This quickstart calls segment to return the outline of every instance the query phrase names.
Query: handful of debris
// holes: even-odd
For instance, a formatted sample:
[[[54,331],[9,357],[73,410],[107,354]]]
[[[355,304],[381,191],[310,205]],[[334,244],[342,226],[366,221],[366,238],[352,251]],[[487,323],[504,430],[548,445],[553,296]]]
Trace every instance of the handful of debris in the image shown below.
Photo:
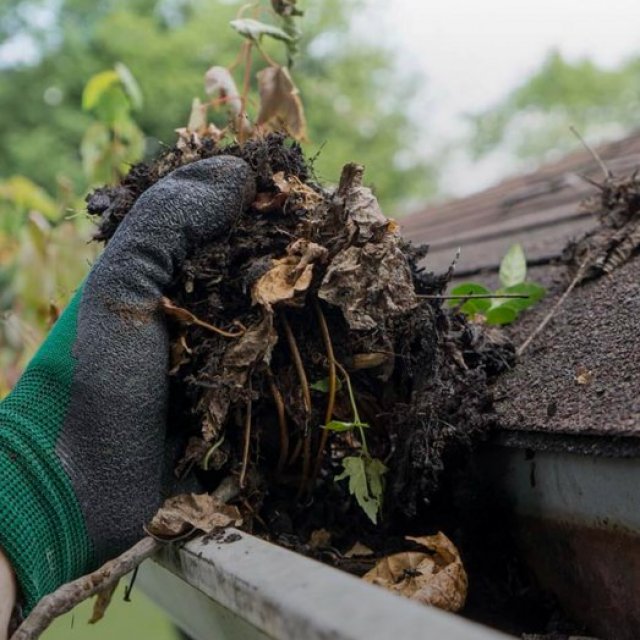
[[[499,332],[468,324],[461,314],[442,308],[440,298],[451,274],[437,276],[418,266],[428,248],[411,246],[400,237],[398,223],[383,216],[374,194],[363,185],[363,167],[346,165],[337,188],[328,191],[314,180],[298,146],[275,134],[223,149],[208,140],[184,142],[149,166],[136,166],[119,186],[98,190],[89,198],[89,211],[101,215],[98,238],[107,241],[140,193],[165,174],[183,163],[218,154],[238,155],[250,164],[257,177],[258,194],[228,237],[204,247],[188,259],[163,304],[172,326],[172,424],[179,425],[189,440],[176,471],[180,476],[194,469],[211,486],[225,476],[237,475],[242,492],[241,510],[244,524],[269,536],[305,540],[319,527],[330,528],[334,540],[354,541],[401,527],[429,506],[446,466],[489,430],[491,401],[486,382],[513,362],[513,348]]]

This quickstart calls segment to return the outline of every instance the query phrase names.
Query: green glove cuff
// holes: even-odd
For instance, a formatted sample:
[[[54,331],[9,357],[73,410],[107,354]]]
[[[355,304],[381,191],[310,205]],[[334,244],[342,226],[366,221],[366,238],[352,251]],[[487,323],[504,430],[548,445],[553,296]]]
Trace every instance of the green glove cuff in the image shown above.
[[[77,311],[82,293],[81,288],[55,325],[14,389],[0,404],[0,544],[11,562],[22,591],[24,609],[27,614],[41,597],[54,590],[60,585],[86,572],[91,565],[92,551],[81,510],[71,484],[56,454],[55,445],[69,404],[71,384],[76,363],[71,351],[76,338]]]

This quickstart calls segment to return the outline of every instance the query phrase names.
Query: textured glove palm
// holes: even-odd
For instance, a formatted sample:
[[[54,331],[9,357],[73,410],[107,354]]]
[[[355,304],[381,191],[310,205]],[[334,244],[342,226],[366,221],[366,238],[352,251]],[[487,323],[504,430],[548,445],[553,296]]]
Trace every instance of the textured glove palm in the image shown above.
[[[161,499],[167,401],[168,334],[158,302],[175,275],[176,268],[196,245],[224,232],[251,197],[255,186],[248,166],[239,159],[220,156],[180,167],[142,194],[9,396],[0,405],[0,543],[14,566],[27,612],[45,594],[121,552],[142,536],[144,524],[157,508]]]

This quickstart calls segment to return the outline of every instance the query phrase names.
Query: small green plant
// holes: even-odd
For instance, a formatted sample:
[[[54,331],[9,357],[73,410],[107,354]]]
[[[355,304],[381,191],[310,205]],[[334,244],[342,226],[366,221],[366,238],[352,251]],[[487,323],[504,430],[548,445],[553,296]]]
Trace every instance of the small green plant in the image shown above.
[[[114,68],[100,72],[91,77],[84,88],[82,99],[82,109],[94,115],[95,121],[85,132],[81,145],[81,153],[84,171],[90,183],[117,183],[129,169],[131,165],[139,161],[143,157],[145,140],[144,136],[133,118],[132,113],[142,108],[142,92],[130,71],[123,63],[117,63]]]
[[[521,244],[514,244],[509,249],[500,264],[499,276],[501,287],[496,290],[492,291],[480,284],[472,282],[463,283],[453,288],[451,292],[452,298],[449,302],[450,306],[457,307],[468,317],[482,320],[491,325],[505,325],[514,322],[522,311],[532,306],[540,300],[546,293],[545,288],[534,282],[526,281],[527,269],[526,258]],[[503,295],[516,296],[522,297],[499,297]]]
[[[384,491],[384,475],[388,470],[382,461],[376,458],[372,457],[368,449],[365,431],[370,426],[365,422],[361,422],[350,378],[344,368],[338,365],[343,376],[347,388],[353,416],[352,421],[348,422],[333,419],[321,428],[340,433],[351,431],[358,431],[361,447],[360,454],[355,456],[348,456],[342,459],[343,471],[333,479],[337,481],[349,478],[349,492],[355,497],[358,504],[373,523],[377,525],[378,515],[381,510]],[[327,380],[322,380],[310,386],[316,390],[326,392],[328,388]]]

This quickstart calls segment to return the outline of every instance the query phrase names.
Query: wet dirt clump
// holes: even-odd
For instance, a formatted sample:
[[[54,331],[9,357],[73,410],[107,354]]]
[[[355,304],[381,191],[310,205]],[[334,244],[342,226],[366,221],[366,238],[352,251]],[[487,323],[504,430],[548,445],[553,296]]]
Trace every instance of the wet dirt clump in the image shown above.
[[[358,542],[378,555],[408,548],[404,536],[436,532],[439,522],[428,515],[434,500],[442,502],[441,487],[449,469],[460,468],[475,443],[487,437],[493,418],[489,381],[514,363],[514,348],[500,331],[468,324],[462,315],[443,306],[441,297],[451,274],[436,275],[418,266],[428,247],[413,247],[401,237],[397,223],[383,215],[371,190],[364,186],[363,167],[347,164],[335,189],[320,185],[297,145],[273,133],[264,138],[222,148],[208,142],[172,149],[150,164],[135,166],[119,186],[99,189],[88,198],[88,210],[99,217],[97,239],[107,242],[142,191],[180,164],[223,153],[239,156],[248,162],[257,176],[257,197],[226,238],[200,248],[184,263],[164,302],[172,337],[170,422],[184,433],[185,447],[175,470],[181,477],[193,471],[210,487],[229,475],[237,477],[243,490],[239,504],[245,527],[288,546],[360,574],[371,568],[371,558],[346,553]],[[310,544],[320,530],[328,533],[324,544]]]

